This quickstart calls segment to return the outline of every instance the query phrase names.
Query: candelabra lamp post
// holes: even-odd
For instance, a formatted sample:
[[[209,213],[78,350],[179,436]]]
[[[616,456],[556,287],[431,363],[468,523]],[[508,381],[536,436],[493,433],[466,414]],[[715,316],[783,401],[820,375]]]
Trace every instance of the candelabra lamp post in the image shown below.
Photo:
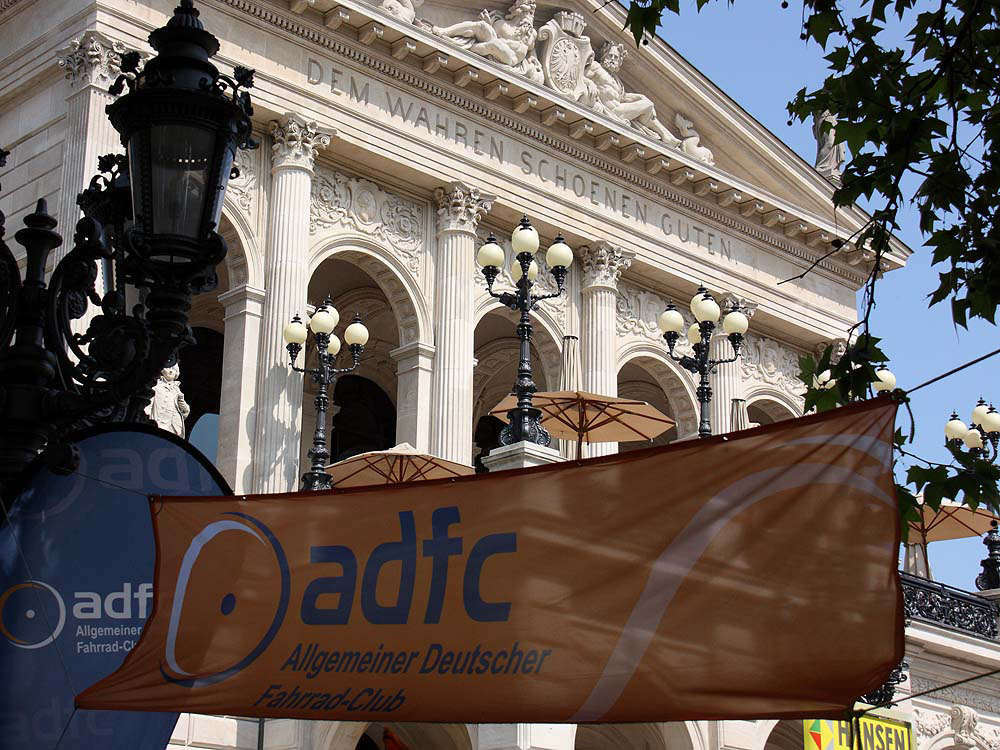
[[[250,89],[254,72],[237,66],[232,77],[222,75],[210,60],[219,49],[218,39],[204,29],[191,0],[181,0],[167,24],[151,33],[148,40],[157,53],[141,71],[139,53],[121,55],[121,74],[109,91],[120,97],[107,107],[108,118],[120,135],[126,154],[101,157],[97,166],[101,173],[77,199],[85,217],[76,224],[72,247],[46,280],[47,257],[63,241],[43,199],[15,235],[27,258],[24,279],[12,252],[3,240],[3,217],[0,213],[0,483],[5,493],[29,462],[73,427],[108,420],[145,420],[142,413],[160,371],[175,360],[179,348],[194,341],[187,321],[192,295],[216,288],[215,267],[228,251],[217,230],[223,201],[237,148],[252,148]],[[101,297],[95,289],[99,262],[110,261],[114,269],[114,286]],[[91,304],[100,308],[84,334],[73,330],[73,321],[83,317]],[[138,289],[139,305],[126,305],[125,284]]]
[[[704,287],[700,287],[691,301],[690,308],[696,320],[688,329],[687,335],[693,350],[693,355],[678,356],[674,351],[686,324],[683,317],[671,302],[658,319],[658,325],[667,344],[669,356],[700,379],[696,392],[700,407],[699,438],[711,437],[710,407],[712,392],[709,377],[721,365],[736,361],[741,355],[743,339],[749,324],[747,316],[734,304],[722,319],[722,329],[727,336],[733,351],[733,356],[725,359],[711,359],[710,354],[710,342],[722,314],[719,304]]]
[[[946,445],[954,449],[960,450],[964,447],[975,458],[983,459],[992,463],[996,461],[1000,444],[1000,412],[980,398],[978,404],[973,408],[969,428],[960,419],[955,411],[945,425]]]
[[[290,367],[295,371],[310,375],[319,388],[314,400],[316,415],[316,424],[311,448],[308,454],[311,462],[310,469],[302,476],[302,489],[309,491],[331,489],[331,477],[325,470],[330,458],[325,425],[329,404],[329,387],[335,383],[338,376],[356,370],[370,334],[357,314],[344,331],[344,340],[347,344],[352,358],[351,367],[335,369],[334,364],[341,347],[341,341],[333,332],[339,321],[339,314],[329,297],[325,302],[317,309],[307,325],[297,315],[284,327],[283,336],[288,351]],[[311,369],[296,367],[296,361],[305,344],[310,329],[313,333],[317,354],[317,367]]]
[[[534,257],[540,245],[539,235],[525,215],[512,233],[512,247],[515,257],[510,271],[517,287],[513,292],[495,292],[493,286],[506,257],[492,232],[478,251],[477,261],[485,278],[490,296],[520,315],[517,331],[519,342],[519,354],[518,375],[512,391],[517,398],[517,405],[507,413],[508,423],[502,430],[499,438],[501,445],[510,445],[524,441],[546,446],[551,442],[549,434],[540,424],[541,412],[531,404],[537,388],[533,380],[530,349],[533,328],[530,314],[541,301],[557,297],[564,293],[567,270],[573,260],[573,251],[559,234],[546,253],[546,260],[557,287],[557,292],[535,295],[533,290],[539,269]]]

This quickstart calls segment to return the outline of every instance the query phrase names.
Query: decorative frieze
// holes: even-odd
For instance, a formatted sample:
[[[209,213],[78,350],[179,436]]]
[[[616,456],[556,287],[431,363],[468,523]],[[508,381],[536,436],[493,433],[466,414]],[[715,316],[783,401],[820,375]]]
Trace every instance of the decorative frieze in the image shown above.
[[[279,120],[271,121],[270,130],[272,141],[272,160],[274,168],[295,167],[312,170],[318,150],[330,145],[332,133],[322,132],[316,122],[305,120],[294,114],[287,114]]]
[[[491,208],[494,197],[481,193],[478,189],[456,181],[446,188],[435,188],[434,195],[437,204],[438,228],[440,232],[453,231],[464,231],[474,233],[481,217],[488,213]]]
[[[970,750],[974,748],[986,748],[990,750],[1000,750],[1000,732],[995,729],[986,729],[980,725],[980,716],[973,707],[956,703],[948,708],[947,714],[923,708],[919,708],[914,711],[916,731],[919,738],[928,740],[947,733],[951,735],[947,738],[952,746],[961,750]],[[937,698],[944,697],[944,691],[933,695]],[[996,710],[977,706],[981,710]],[[958,689],[951,688],[946,690],[953,691]],[[965,689],[964,693],[972,693]],[[986,699],[987,704],[993,702]],[[977,703],[983,702],[977,699]]]
[[[604,286],[616,289],[622,273],[627,270],[635,256],[634,252],[604,241],[580,248],[581,261],[583,272],[583,289],[594,286]]]
[[[799,370],[798,353],[774,339],[750,333],[745,335],[744,340],[743,354],[740,360],[744,379],[749,385],[755,383],[772,386],[798,401],[805,393],[805,386],[798,378]]]
[[[65,76],[73,87],[91,85],[106,89],[113,83],[120,73],[121,56],[130,50],[120,41],[114,40],[95,30],[88,30],[78,39],[71,42],[69,46],[59,52],[58,65],[65,70]]]
[[[248,149],[237,149],[234,161],[234,165],[238,172],[237,176],[230,179],[227,188],[227,193],[241,210],[248,215],[252,215],[253,206],[258,183],[258,177],[256,163],[256,152]]]
[[[310,195],[310,235],[331,227],[345,227],[368,234],[390,246],[399,253],[411,273],[418,275],[420,264],[420,252],[424,239],[425,207],[385,191],[372,181],[349,176],[340,172],[318,167],[312,180]]]

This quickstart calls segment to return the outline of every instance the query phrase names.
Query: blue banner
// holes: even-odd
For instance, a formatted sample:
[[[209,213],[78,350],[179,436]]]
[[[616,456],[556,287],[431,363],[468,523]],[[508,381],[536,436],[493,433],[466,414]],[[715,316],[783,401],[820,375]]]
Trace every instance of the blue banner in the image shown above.
[[[74,698],[82,689],[116,670],[137,641],[152,607],[155,548],[147,495],[215,495],[232,493],[224,480],[202,454],[183,441],[156,429],[133,425],[111,425],[83,432],[75,441],[80,453],[79,469],[62,477],[40,468],[13,505],[9,523],[0,528],[0,747],[4,750],[56,750],[113,750],[164,750],[178,714],[74,710]]]

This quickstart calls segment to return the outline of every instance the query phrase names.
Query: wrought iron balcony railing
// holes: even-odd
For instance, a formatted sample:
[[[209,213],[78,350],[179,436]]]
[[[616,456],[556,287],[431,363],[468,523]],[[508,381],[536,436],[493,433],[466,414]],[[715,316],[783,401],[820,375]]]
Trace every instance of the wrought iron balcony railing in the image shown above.
[[[903,588],[905,617],[946,626],[994,640],[998,640],[998,604],[992,601],[951,586],[900,572]]]

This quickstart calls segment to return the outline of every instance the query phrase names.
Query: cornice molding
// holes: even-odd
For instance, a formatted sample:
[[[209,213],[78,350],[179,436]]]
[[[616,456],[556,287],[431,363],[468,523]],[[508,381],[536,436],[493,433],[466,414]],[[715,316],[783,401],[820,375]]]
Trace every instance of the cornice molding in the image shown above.
[[[429,78],[386,58],[375,55],[371,49],[357,47],[342,34],[333,34],[317,27],[307,20],[299,20],[286,16],[275,9],[263,7],[253,0],[218,0],[223,4],[265,22],[360,65],[364,69],[380,74],[452,105],[562,153],[571,159],[589,165],[606,174],[616,177],[668,202],[732,230],[769,248],[780,250],[808,264],[816,262],[821,253],[787,242],[782,235],[762,225],[751,224],[738,216],[708,206],[628,168],[612,162],[593,152],[571,143],[536,125],[498,108],[488,100],[472,98],[457,88],[449,88],[439,80]],[[819,260],[816,266],[859,287],[866,277],[829,260]],[[477,58],[477,64],[487,68],[487,62]],[[637,133],[622,134],[636,141]],[[364,10],[371,15],[379,13],[375,8]],[[445,51],[454,54],[460,51],[449,48]],[[519,85],[531,85],[526,81],[518,81]],[[498,70],[495,74],[499,78],[504,74]]]

